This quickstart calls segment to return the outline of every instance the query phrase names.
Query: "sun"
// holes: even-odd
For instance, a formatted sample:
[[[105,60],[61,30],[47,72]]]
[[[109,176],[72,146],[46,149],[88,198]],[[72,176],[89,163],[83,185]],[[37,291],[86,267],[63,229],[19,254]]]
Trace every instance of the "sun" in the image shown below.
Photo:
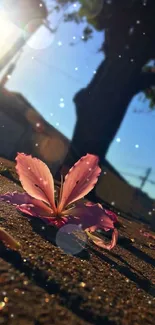
[[[7,51],[11,48],[18,38],[19,37],[22,35],[22,32],[20,28],[19,28],[13,23],[8,19],[7,15],[4,10],[0,10],[0,58],[4,56]]]

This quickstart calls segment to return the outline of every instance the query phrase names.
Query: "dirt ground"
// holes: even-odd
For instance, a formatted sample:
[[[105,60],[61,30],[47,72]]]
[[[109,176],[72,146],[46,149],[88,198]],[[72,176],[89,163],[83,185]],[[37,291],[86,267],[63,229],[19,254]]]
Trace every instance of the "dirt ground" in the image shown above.
[[[96,247],[88,240],[83,250],[83,241],[77,240],[82,250],[75,256],[69,255],[55,245],[55,229],[47,227],[38,219],[31,219],[16,210],[15,206],[0,202],[0,225],[12,235],[22,244],[18,252],[10,250],[0,243],[0,324],[13,325],[84,325],[88,324],[129,325],[139,325],[154,324],[155,314],[155,250],[148,247],[151,241],[141,235],[139,231],[142,228],[146,230],[147,226],[120,216],[119,220],[124,226],[119,229],[119,241],[115,249],[109,252]],[[15,180],[14,167],[12,163],[1,159],[0,180],[0,193],[22,191],[22,189]]]

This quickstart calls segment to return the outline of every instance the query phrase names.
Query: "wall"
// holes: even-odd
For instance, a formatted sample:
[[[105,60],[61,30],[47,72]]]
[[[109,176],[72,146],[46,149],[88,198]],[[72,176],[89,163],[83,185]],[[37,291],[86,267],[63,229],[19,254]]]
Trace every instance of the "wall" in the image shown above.
[[[106,202],[110,203],[114,203],[114,207],[119,210],[124,212],[129,215],[131,215],[139,219],[142,219],[149,222],[152,222],[153,216],[153,207],[154,201],[149,196],[138,189],[135,188],[129,184],[120,176],[108,167],[102,166],[103,171],[96,187],[96,194],[98,198]]]
[[[54,175],[60,166],[63,162],[68,151],[69,143],[68,139],[66,138],[59,132],[53,127],[47,123],[28,102],[20,95],[15,93],[11,93],[5,90],[0,92],[0,137],[1,141],[0,150],[0,156],[4,157],[8,159],[14,159],[18,151],[19,152],[23,152],[38,157],[46,162],[49,165]]]

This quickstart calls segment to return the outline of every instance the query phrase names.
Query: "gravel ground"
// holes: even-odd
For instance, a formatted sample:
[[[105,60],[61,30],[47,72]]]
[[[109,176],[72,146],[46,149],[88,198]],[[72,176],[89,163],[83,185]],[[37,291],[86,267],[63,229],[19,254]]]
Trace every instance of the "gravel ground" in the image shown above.
[[[57,247],[54,240],[56,233],[55,229],[47,227],[39,220],[29,218],[16,211],[16,208],[6,203],[0,202],[0,225],[12,235],[21,243],[21,247],[17,253],[0,244],[0,324],[13,325],[68,325],[105,324],[112,325],[119,324],[123,325],[154,324],[155,312],[155,251],[149,247],[151,241],[139,234],[140,228],[147,229],[145,224],[119,217],[119,221],[124,225],[119,230],[119,242],[115,249],[109,252],[97,247],[88,241],[83,250],[83,242],[78,239],[73,239],[81,248],[80,254],[74,256],[65,254],[63,250]],[[16,175],[14,171],[14,164],[1,159],[1,163],[0,188],[1,193],[17,190],[21,192],[22,188],[13,180]]]

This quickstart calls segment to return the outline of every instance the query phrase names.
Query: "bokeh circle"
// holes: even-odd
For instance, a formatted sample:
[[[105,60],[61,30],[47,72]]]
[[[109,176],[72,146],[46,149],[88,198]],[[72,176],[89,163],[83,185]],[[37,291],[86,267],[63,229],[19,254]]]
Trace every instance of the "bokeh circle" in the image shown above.
[[[85,248],[87,241],[87,236],[85,232],[82,229],[81,225],[67,224],[59,229],[56,236],[56,242],[57,246],[61,248],[66,254],[75,255],[79,254]]]

